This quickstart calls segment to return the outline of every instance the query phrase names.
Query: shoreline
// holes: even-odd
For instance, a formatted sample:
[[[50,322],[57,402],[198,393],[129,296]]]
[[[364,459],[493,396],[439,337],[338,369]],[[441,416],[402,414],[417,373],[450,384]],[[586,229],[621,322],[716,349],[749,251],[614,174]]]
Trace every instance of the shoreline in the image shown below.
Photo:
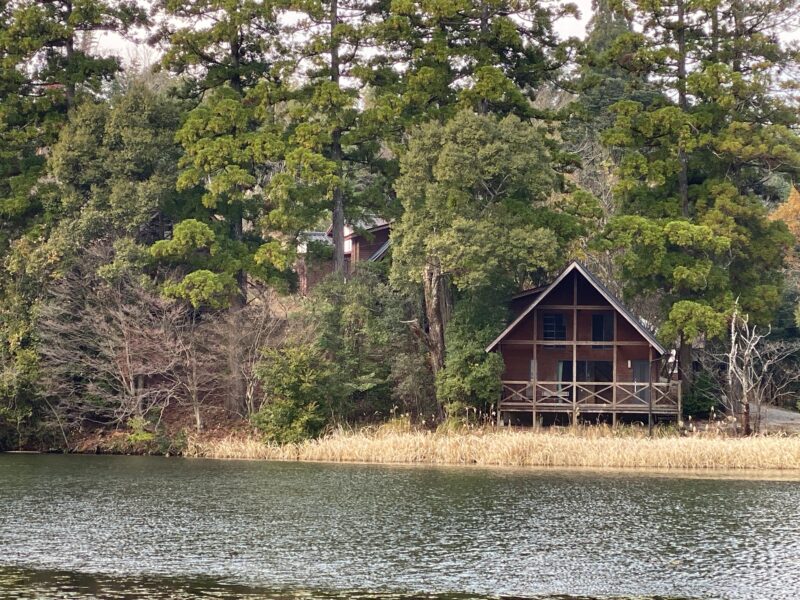
[[[538,469],[641,470],[672,473],[687,472],[783,473],[800,477],[800,436],[769,436],[734,438],[719,435],[682,437],[677,435],[651,438],[631,435],[616,435],[612,430],[585,430],[558,432],[483,430],[443,433],[414,431],[400,432],[379,431],[339,432],[314,440],[284,445],[268,444],[251,437],[231,437],[214,440],[192,439],[183,455],[192,458],[365,464],[491,467]]]
[[[707,432],[684,435],[671,431],[660,431],[654,438],[637,429],[614,430],[607,428],[588,427],[575,429],[534,431],[487,428],[450,432],[410,430],[399,431],[383,426],[352,431],[337,430],[317,439],[283,445],[266,443],[251,433],[242,431],[203,436],[190,435],[182,450],[161,452],[151,446],[121,445],[118,436],[86,445],[80,445],[65,454],[90,455],[146,455],[202,459],[299,462],[372,465],[473,467],[534,470],[561,470],[603,472],[643,472],[666,475],[735,476],[741,478],[764,477],[800,480],[800,435],[768,435],[748,437],[728,437],[723,434]],[[16,450],[9,454],[30,454],[35,452]]]
[[[414,469],[421,468],[483,470],[521,474],[582,474],[596,476],[640,476],[645,477],[716,480],[773,481],[800,482],[800,468],[773,469],[753,468],[743,468],[735,469],[708,467],[703,469],[674,467],[670,468],[582,466],[534,465],[524,466],[500,464],[487,464],[355,461],[310,459],[233,457],[216,457],[185,455],[117,453],[21,451],[7,451],[0,451],[0,455],[51,455],[89,457],[143,457],[187,460],[191,461],[292,463],[347,466],[365,466]]]

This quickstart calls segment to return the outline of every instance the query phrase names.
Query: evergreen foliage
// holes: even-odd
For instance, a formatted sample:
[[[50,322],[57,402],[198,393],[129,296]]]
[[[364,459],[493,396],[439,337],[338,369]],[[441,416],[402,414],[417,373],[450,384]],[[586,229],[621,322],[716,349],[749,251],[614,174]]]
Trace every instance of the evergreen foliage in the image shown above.
[[[767,176],[781,171],[795,178],[800,140],[790,128],[796,117],[785,96],[769,92],[796,62],[794,50],[781,42],[778,33],[794,13],[794,2],[724,2],[698,3],[687,0],[651,1],[627,4],[629,15],[639,26],[616,40],[614,48],[620,63],[658,87],[661,98],[648,104],[626,97],[611,107],[616,121],[603,135],[606,143],[622,152],[616,189],[622,215],[610,223],[606,236],[612,246],[626,249],[619,259],[629,295],[658,294],[662,301],[664,318],[660,333],[666,343],[679,342],[683,367],[691,364],[691,347],[699,337],[714,338],[723,332],[735,300],[756,322],[769,323],[781,300],[783,256],[791,241],[782,222],[768,222],[765,202],[774,197]],[[691,369],[684,369],[684,382],[691,380]]]

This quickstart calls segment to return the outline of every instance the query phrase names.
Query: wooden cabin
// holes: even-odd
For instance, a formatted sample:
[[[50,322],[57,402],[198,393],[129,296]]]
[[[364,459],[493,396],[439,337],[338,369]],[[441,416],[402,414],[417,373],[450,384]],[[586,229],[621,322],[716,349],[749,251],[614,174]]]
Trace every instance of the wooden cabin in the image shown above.
[[[669,355],[648,329],[580,263],[572,261],[550,285],[521,293],[514,297],[511,304],[515,317],[508,327],[486,348],[487,352],[500,352],[505,365],[498,409],[498,424],[534,424],[583,420],[616,422],[620,418],[641,420],[676,419],[681,412],[680,383],[663,374]]]
[[[361,222],[356,226],[346,225],[344,231],[344,248],[345,270],[347,274],[353,273],[358,263],[366,261],[374,262],[382,260],[387,255],[390,245],[391,223],[382,219],[375,218]],[[298,259],[294,267],[298,275],[299,291],[304,296],[308,294],[313,287],[333,271],[333,260],[319,261],[315,262],[307,259],[307,245],[309,241],[332,245],[332,225],[325,231],[302,232],[298,246]]]
[[[356,264],[363,261],[375,262],[383,259],[389,249],[391,224],[383,219],[374,219],[369,223],[357,228],[345,226],[345,235],[344,248],[345,260],[348,265],[348,272],[352,272]]]

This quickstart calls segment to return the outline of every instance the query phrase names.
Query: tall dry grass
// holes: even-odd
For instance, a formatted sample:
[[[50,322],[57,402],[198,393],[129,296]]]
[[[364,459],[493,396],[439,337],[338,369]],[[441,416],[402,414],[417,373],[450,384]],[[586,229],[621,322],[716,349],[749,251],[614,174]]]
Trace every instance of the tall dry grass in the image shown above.
[[[187,456],[212,458],[375,463],[397,463],[550,467],[617,468],[655,469],[800,470],[800,436],[771,436],[738,438],[719,435],[684,437],[674,434],[663,434],[648,438],[643,432],[614,430],[602,427],[588,427],[575,430],[523,431],[489,429],[444,433],[417,431],[397,431],[390,428],[365,429],[357,431],[338,430],[324,437],[299,444],[270,445],[253,438],[233,437],[217,440],[192,439],[187,450]]]

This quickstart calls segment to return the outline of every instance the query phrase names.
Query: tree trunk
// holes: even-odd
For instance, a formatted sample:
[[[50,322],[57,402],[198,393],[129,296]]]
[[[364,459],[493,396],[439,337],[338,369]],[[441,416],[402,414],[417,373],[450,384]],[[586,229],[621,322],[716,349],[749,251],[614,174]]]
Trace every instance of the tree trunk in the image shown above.
[[[744,27],[744,9],[740,0],[734,0],[731,5],[731,10],[734,22],[734,33],[733,46],[734,50],[732,60],[733,71],[737,73],[742,73],[742,41],[745,34]]]
[[[194,407],[194,412],[196,428],[196,432],[199,434],[202,429],[202,424],[201,417],[200,406],[197,400],[195,398]]]
[[[711,49],[712,54],[711,59],[712,62],[719,62],[719,42],[720,38],[719,27],[719,7],[715,6],[711,10],[711,40],[712,44]]]
[[[74,104],[76,87],[74,82],[68,79],[66,80],[64,89],[68,108],[72,108]],[[72,67],[71,63],[74,55],[74,33],[70,33],[65,41],[65,54],[66,62],[69,67]],[[73,7],[72,2],[67,2],[65,5],[66,13],[65,18],[65,22],[69,22],[73,13]],[[68,67],[67,72],[68,77],[72,69]]]
[[[489,36],[489,9],[488,4],[484,3],[482,7],[482,11],[480,21],[480,44],[482,48],[486,48]],[[489,103],[486,97],[480,99],[478,110],[479,114],[487,114],[489,111]]]
[[[742,424],[743,434],[747,436],[752,434],[751,418],[750,409],[750,403],[749,398],[745,397],[743,399]]]
[[[333,191],[332,226],[334,253],[334,271],[341,274],[345,274],[344,241],[344,202],[341,178],[343,174],[342,165],[343,159],[341,141],[341,131],[337,128],[332,132],[330,156],[337,166],[337,173],[340,179]],[[339,47],[336,31],[338,24],[338,0],[332,0],[330,8],[330,78],[332,82],[338,85],[340,80]]]
[[[240,367],[239,339],[238,326],[240,323],[240,319],[230,319],[226,334],[228,372],[230,384],[227,396],[227,409],[232,412],[238,414],[242,412],[244,400],[244,382]]]
[[[194,343],[194,337],[196,334],[196,324],[193,317],[193,324],[191,333],[192,337],[189,348],[189,359],[191,371],[191,389],[192,403],[194,411],[196,430],[199,435],[202,429],[202,425],[200,409],[200,401],[199,378],[197,359],[197,349]]]
[[[452,310],[452,291],[446,277],[442,274],[438,264],[430,264],[425,267],[423,278],[423,284],[427,330],[428,345],[432,370],[435,376],[444,367],[445,361],[445,329]]]
[[[344,229],[345,225],[344,212],[344,204],[343,191],[340,184],[337,184],[334,190],[333,195],[332,226],[334,253],[334,270],[336,273],[345,274],[346,269],[344,253]],[[341,177],[341,152],[340,133],[336,130],[333,137],[331,152],[331,156],[339,165],[339,173]]]
[[[241,38],[240,33],[238,30],[230,43],[230,55],[232,72],[229,79],[229,83],[232,89],[241,95],[243,90],[240,70],[241,66]]]
[[[243,269],[239,269],[235,275],[237,283],[237,292],[231,300],[231,306],[234,311],[241,309],[247,304],[248,297],[247,286],[247,274]],[[231,205],[230,214],[230,232],[232,239],[238,242],[243,241],[243,213],[241,205],[237,204]]]
[[[231,40],[229,53],[232,71],[228,80],[230,87],[240,95],[243,93],[243,88],[240,71],[241,51],[241,38],[238,30]],[[241,204],[230,205],[230,234],[232,239],[240,243],[243,239],[243,212]],[[247,277],[245,271],[240,269],[235,275],[238,289],[238,295],[232,299],[232,306],[235,310],[247,305]]]
[[[686,72],[687,56],[685,10],[684,2],[680,0],[677,4],[678,22],[676,34],[678,48],[677,67],[677,78],[679,106],[685,115],[688,110],[688,104],[686,86]],[[679,195],[681,206],[682,216],[688,218],[689,214],[688,181],[688,158],[684,149],[681,144],[678,149],[679,170],[678,177]]]

